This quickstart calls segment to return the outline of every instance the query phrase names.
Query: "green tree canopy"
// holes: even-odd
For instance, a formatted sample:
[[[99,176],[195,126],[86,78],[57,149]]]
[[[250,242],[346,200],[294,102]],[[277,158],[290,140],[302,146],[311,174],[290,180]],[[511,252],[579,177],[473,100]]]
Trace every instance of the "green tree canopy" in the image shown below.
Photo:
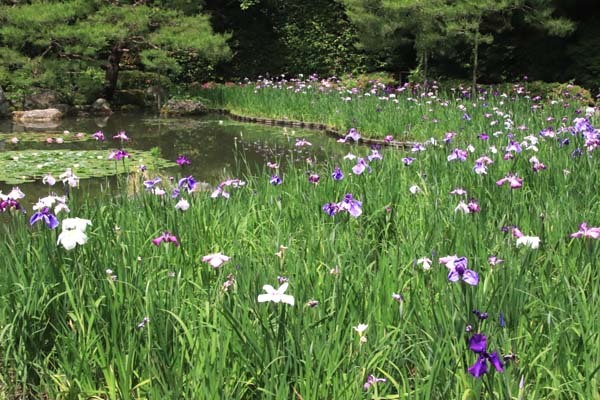
[[[552,35],[566,35],[573,30],[574,24],[568,20],[554,16],[554,8],[551,0],[342,0],[346,6],[349,17],[361,30],[360,39],[363,47],[381,51],[390,51],[408,39],[412,41],[416,51],[418,63],[426,80],[428,59],[435,55],[451,53],[453,49],[463,48],[466,44],[471,50],[472,55],[470,63],[474,87],[476,83],[481,45],[493,43],[495,33],[512,28],[510,22],[513,15],[519,13],[523,15],[523,20],[528,24],[544,30]]]
[[[97,0],[36,1],[26,4],[11,6],[0,6],[0,52],[11,52],[22,56],[13,58],[18,62],[29,64],[33,82],[49,70],[56,72],[55,68],[61,68],[66,73],[78,74],[88,70],[104,71],[103,95],[110,100],[115,91],[121,65],[125,57],[130,64],[155,70],[176,68],[175,62],[168,61],[174,52],[188,52],[202,57],[211,62],[217,62],[228,58],[230,53],[227,43],[228,35],[213,33],[208,17],[197,13],[191,14],[181,10],[150,5],[145,2],[128,3],[116,1],[112,3]],[[10,71],[16,69],[5,58],[0,64],[0,78],[3,70]]]

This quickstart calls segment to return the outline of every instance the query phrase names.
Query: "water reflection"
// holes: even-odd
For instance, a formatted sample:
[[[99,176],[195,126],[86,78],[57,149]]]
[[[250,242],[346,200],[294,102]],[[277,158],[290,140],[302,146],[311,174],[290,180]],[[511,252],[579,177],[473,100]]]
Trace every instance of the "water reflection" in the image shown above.
[[[133,149],[148,150],[156,147],[160,149],[162,157],[175,161],[179,155],[183,154],[193,162],[185,168],[185,175],[192,175],[199,181],[204,181],[214,185],[224,178],[248,172],[254,173],[263,169],[267,161],[277,161],[283,164],[290,154],[305,166],[304,160],[308,158],[322,160],[334,154],[342,154],[348,148],[341,146],[322,132],[237,122],[221,115],[211,115],[193,118],[178,118],[162,119],[152,115],[115,114],[107,118],[65,118],[55,129],[27,127],[5,120],[0,122],[0,151],[19,149],[107,149],[107,156],[110,149],[118,147],[119,142],[110,138],[123,129],[131,139],[126,146]],[[66,130],[73,133],[82,132],[90,135],[100,129],[104,132],[107,140],[103,143],[92,140],[65,144],[31,143],[20,143],[16,145],[10,143],[11,133],[20,132],[53,132],[60,134]],[[80,189],[92,194],[101,189],[116,187],[116,178],[82,180]],[[19,185],[31,201],[48,194],[48,187],[43,187],[40,182]],[[303,138],[312,143],[310,147],[295,147],[296,140]],[[175,167],[162,172],[168,175],[181,175],[181,168]],[[6,193],[11,188],[0,182],[0,189]]]

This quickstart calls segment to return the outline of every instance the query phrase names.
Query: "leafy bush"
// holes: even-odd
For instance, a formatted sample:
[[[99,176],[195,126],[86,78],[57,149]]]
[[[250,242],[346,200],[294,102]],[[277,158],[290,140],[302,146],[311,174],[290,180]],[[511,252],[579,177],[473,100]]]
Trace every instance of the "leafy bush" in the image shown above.
[[[554,99],[563,98],[567,96],[570,96],[588,104],[593,104],[594,102],[590,91],[580,86],[576,85],[571,82],[564,83],[552,82],[533,81],[526,85],[527,91],[533,96],[540,96],[544,98]]]
[[[117,88],[121,90],[130,89],[145,89],[158,83],[159,74],[136,70],[120,71],[118,84]],[[160,75],[160,84],[162,88],[169,89],[173,87],[172,81],[167,77],[163,75]]]
[[[350,87],[355,87],[363,89],[372,86],[373,82],[378,82],[387,85],[393,85],[397,83],[397,81],[391,73],[387,72],[373,72],[369,73],[355,74],[350,74],[344,75],[341,79],[345,86]]]
[[[88,68],[80,72],[73,74],[73,84],[75,88],[75,93],[73,96],[73,104],[89,104],[95,101],[102,93],[104,81],[104,73],[100,69]]]

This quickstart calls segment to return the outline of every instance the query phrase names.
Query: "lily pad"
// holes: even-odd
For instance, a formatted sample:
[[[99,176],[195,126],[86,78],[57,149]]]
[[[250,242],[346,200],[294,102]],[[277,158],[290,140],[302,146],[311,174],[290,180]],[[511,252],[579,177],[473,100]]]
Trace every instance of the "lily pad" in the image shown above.
[[[175,163],[157,156],[153,151],[127,150],[130,156],[119,161],[107,159],[110,151],[104,150],[25,150],[23,151],[9,151],[0,153],[0,180],[10,184],[18,184],[38,180],[48,173],[56,177],[69,168],[81,179],[89,178],[104,177],[138,170],[141,164],[152,170],[157,170],[177,165]]]

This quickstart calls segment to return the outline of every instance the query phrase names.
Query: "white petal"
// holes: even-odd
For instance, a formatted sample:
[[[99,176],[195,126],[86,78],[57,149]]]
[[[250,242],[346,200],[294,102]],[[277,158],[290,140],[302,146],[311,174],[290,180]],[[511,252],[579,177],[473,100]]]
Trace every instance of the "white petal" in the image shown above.
[[[65,230],[58,236],[57,245],[62,244],[66,250],[70,250],[76,247],[77,244],[82,245],[87,242],[87,236],[82,232],[78,230]]]
[[[265,285],[264,284],[263,289],[267,294],[272,295],[278,292],[270,285]]]
[[[284,294],[288,287],[288,282],[285,282],[278,288],[277,293],[280,294]]]
[[[221,266],[223,262],[222,261],[219,257],[212,257],[209,263],[213,268],[217,268]]]
[[[270,294],[262,294],[258,296],[258,302],[261,303],[265,302],[272,301],[272,295]]]
[[[282,294],[284,295],[280,295],[280,301],[284,303],[286,303],[293,306],[295,302],[294,298],[292,295],[288,295]]]

